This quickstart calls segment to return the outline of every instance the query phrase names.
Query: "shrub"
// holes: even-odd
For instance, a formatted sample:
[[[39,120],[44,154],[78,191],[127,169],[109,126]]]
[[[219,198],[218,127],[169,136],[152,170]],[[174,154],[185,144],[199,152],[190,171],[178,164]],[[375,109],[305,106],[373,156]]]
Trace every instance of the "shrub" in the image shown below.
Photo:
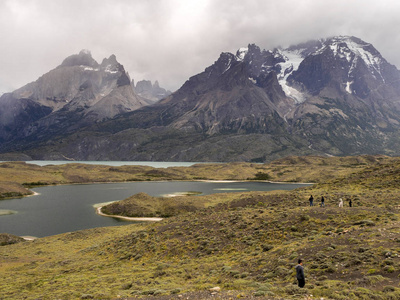
[[[358,225],[371,226],[375,226],[375,223],[373,221],[369,220],[360,220],[362,221],[357,221],[352,224],[354,225]]]
[[[263,244],[265,245],[261,245],[262,250],[265,252],[266,252],[271,250],[275,247],[269,244]]]
[[[257,180],[270,180],[271,178],[271,176],[269,174],[261,172],[257,172],[259,173],[256,173],[254,179]]]
[[[333,266],[329,266],[326,270],[326,272],[330,273],[334,273],[338,270]]]
[[[369,250],[369,248],[360,247],[358,250],[359,253],[361,253],[365,252]]]
[[[395,272],[395,270],[394,266],[390,265],[388,265],[384,267],[384,271],[390,273],[391,273]]]
[[[172,290],[169,292],[172,294],[179,294],[181,291],[181,289],[177,288]]]
[[[154,291],[153,295],[159,295],[167,293],[165,292],[167,291],[160,289],[158,289]]]
[[[301,215],[300,218],[301,221],[309,221],[310,220],[310,216],[308,215]]]
[[[383,261],[382,265],[393,265],[393,260],[389,259],[387,259]]]
[[[272,285],[268,283],[263,283],[265,284],[261,284],[258,286],[258,290],[261,291],[269,291],[272,286]]]
[[[386,286],[383,288],[383,292],[386,293],[393,292],[397,289],[395,287],[391,286]]]
[[[290,295],[301,294],[306,294],[307,292],[307,290],[306,289],[302,289],[298,287],[296,286],[298,285],[289,285],[284,288],[285,292]]]
[[[265,291],[256,291],[254,294],[255,297],[258,297],[265,296]]]
[[[123,284],[121,288],[124,290],[127,290],[131,288],[132,287],[132,283],[125,283],[127,284]]]
[[[284,276],[288,274],[289,270],[282,266],[279,266],[275,271],[276,275],[280,276]]]

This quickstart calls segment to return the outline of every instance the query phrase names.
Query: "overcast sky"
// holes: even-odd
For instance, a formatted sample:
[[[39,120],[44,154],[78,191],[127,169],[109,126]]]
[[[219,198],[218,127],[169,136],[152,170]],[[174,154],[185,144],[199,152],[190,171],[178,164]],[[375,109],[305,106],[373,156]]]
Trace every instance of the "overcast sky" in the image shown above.
[[[173,91],[179,88],[189,77],[199,73],[218,59],[221,52],[235,52],[239,48],[254,42],[263,49],[271,49],[278,46],[287,46],[313,39],[323,38],[335,35],[353,35],[373,44],[389,62],[400,69],[400,1],[395,0],[212,0],[0,0],[0,92],[9,92],[39,78],[43,74],[58,66],[67,57],[84,49],[90,50],[94,59],[101,63],[102,59],[114,54],[136,82],[143,79],[159,81],[160,85]]]

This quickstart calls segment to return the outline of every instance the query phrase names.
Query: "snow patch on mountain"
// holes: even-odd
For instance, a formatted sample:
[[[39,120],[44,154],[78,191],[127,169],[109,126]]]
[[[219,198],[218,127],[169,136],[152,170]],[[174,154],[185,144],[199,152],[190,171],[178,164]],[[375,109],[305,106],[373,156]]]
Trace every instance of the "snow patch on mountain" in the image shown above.
[[[108,73],[109,73],[113,74],[118,73],[118,69],[117,71],[116,66],[112,65],[107,65],[104,71]]]
[[[231,67],[232,63],[232,59],[230,57],[229,60],[225,69],[222,74],[223,74],[228,71]]]
[[[278,77],[278,81],[287,97],[291,98],[297,103],[303,103],[306,99],[303,93],[299,91],[295,88],[289,85],[287,81],[288,77],[295,71],[298,70],[299,67],[304,58],[302,54],[302,49],[298,50],[279,50],[280,53],[286,61],[278,64],[280,67],[280,72],[277,77]]]
[[[99,68],[95,68],[83,65],[80,65],[81,68],[85,71],[99,71]]]
[[[352,94],[351,85],[352,83],[353,85],[353,81],[347,81],[345,89],[347,93]]]
[[[248,52],[248,48],[247,47],[243,47],[241,48],[237,51],[236,56],[237,61],[243,61],[245,56]]]

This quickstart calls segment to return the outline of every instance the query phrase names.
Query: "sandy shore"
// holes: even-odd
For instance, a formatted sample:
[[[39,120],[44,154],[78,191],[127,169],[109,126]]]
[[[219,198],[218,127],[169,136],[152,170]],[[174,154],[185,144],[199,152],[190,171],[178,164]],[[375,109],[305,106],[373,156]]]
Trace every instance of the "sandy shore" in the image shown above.
[[[114,215],[110,215],[102,213],[101,210],[102,206],[96,209],[96,213],[102,216],[108,217],[117,218],[130,221],[151,221],[155,222],[163,220],[163,218],[153,217],[130,217]]]
[[[39,238],[36,237],[30,236],[21,236],[22,238],[28,241],[31,241]]]

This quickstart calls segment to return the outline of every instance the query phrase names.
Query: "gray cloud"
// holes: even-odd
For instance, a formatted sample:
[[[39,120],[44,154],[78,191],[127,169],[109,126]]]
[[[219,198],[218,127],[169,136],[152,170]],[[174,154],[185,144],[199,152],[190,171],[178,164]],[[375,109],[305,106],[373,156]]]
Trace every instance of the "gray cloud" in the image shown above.
[[[255,43],[264,49],[268,49],[335,35],[353,35],[373,44],[390,63],[400,67],[400,57],[397,53],[400,46],[399,20],[400,2],[393,0],[249,0],[243,1],[229,0],[37,0],[2,0],[0,4],[0,92],[8,92],[35,80],[43,74],[59,65],[63,59],[84,49],[90,49],[93,56],[98,62],[114,53],[135,81],[144,79],[159,80],[161,86],[176,91],[189,77],[202,71],[216,60],[221,52],[233,52],[249,43]]]

